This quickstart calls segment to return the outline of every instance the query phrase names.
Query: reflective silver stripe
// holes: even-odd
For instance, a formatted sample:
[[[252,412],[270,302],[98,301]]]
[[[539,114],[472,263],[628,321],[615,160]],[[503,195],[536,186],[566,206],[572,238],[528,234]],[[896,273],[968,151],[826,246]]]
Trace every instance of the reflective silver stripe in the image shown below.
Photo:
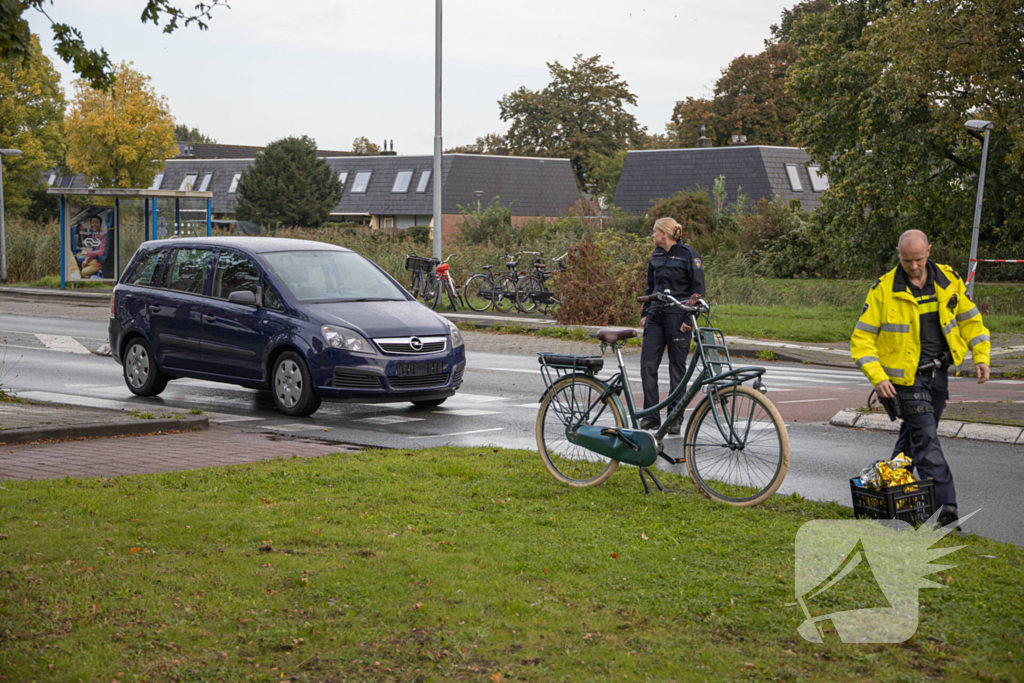
[[[904,372],[902,369],[898,369],[890,368],[883,366],[882,369],[889,377],[902,378],[904,377]]]
[[[972,308],[962,313],[956,315],[956,321],[961,322],[965,321],[979,315],[979,311],[976,305],[972,307]]]
[[[858,330],[864,331],[873,334],[878,334],[881,328],[873,326],[862,321],[857,321],[855,328]]]
[[[881,331],[887,332],[898,333],[909,333],[910,329],[910,325],[899,324],[895,324],[883,323],[881,326]]]
[[[946,325],[943,329],[943,333],[948,335],[957,325],[957,323],[955,320],[951,320],[949,324]]]
[[[880,362],[879,358],[872,356],[865,356],[856,360],[856,364],[859,369],[864,365],[870,362]]]
[[[978,335],[967,342],[970,349],[973,350],[975,346],[983,342],[990,341],[990,335]]]

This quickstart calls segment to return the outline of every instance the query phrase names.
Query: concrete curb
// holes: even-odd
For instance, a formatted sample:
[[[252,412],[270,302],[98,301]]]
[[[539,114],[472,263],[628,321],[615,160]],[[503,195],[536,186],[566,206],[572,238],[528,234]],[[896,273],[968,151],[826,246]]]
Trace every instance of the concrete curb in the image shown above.
[[[939,423],[938,434],[943,437],[1014,444],[1024,447],[1024,428],[1002,425],[944,420]],[[892,421],[884,414],[871,413],[865,414],[854,410],[844,409],[831,418],[829,425],[890,432],[899,432],[902,420]]]
[[[71,302],[86,303],[98,305],[110,305],[111,292],[91,292],[76,290],[67,290],[19,287],[0,287],[0,298],[4,298],[40,302]]]
[[[150,434],[158,432],[177,432],[209,429],[209,420],[206,415],[198,416],[191,415],[181,419],[161,418],[151,420],[131,418],[91,424],[71,425],[57,425],[42,427],[20,428],[0,431],[0,444],[12,445],[40,441],[58,441],[82,438],[100,438],[122,436],[134,436]]]

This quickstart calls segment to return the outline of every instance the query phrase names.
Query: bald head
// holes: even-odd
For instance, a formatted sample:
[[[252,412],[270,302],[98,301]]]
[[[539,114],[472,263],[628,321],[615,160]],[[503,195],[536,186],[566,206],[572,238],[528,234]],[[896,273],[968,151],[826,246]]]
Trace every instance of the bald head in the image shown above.
[[[907,230],[900,237],[897,250],[902,268],[913,283],[918,286],[922,286],[927,277],[927,263],[931,248],[925,233],[919,230]]]

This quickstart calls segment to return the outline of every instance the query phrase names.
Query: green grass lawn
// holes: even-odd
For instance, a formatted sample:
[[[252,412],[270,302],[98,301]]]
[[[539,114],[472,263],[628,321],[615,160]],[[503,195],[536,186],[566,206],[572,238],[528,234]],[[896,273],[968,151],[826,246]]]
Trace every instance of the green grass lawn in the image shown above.
[[[915,680],[954,679],[1019,680],[1024,654],[1020,591],[1024,550],[974,536],[944,563],[959,566],[938,575],[947,588],[923,590],[920,627],[913,639],[898,645],[842,645],[832,631],[825,646],[805,642],[795,633],[803,614],[794,606],[793,551],[797,528],[812,518],[849,518],[849,509],[788,496],[754,509],[735,509],[706,501],[683,479],[664,475],[674,494],[643,496],[633,467],[622,467],[603,488],[578,490],[563,486],[548,476],[535,453],[492,449],[436,449],[414,452],[380,451],[105,480],[70,480],[0,483],[0,676],[6,681],[81,681],[604,680]]]

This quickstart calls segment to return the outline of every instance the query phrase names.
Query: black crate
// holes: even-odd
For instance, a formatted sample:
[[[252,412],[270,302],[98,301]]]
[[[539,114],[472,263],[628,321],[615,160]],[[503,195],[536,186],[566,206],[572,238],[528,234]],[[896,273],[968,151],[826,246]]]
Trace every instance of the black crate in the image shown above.
[[[405,264],[405,270],[410,271],[432,271],[434,267],[438,262],[437,260],[430,258],[426,258],[413,255],[408,255]]]
[[[898,519],[913,525],[922,524],[934,513],[935,505],[934,480],[929,479],[908,484],[891,486],[876,490],[857,485],[855,477],[850,482],[855,518]]]

